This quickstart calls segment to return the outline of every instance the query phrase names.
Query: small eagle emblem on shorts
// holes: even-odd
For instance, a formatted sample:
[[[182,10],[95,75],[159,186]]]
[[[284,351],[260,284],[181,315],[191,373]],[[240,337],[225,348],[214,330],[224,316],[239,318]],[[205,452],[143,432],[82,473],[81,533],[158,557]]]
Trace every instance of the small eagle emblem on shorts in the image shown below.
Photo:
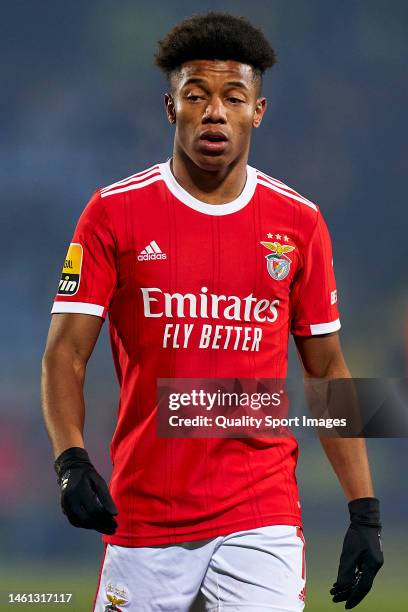
[[[114,586],[109,582],[106,588],[106,594],[107,600],[111,603],[105,606],[105,612],[121,612],[121,608],[118,607],[118,605],[126,605],[129,601],[129,595],[126,588],[122,586]]]
[[[272,252],[265,256],[267,263],[267,269],[270,276],[275,280],[283,280],[289,274],[291,262],[290,258],[286,254],[294,250],[296,248],[290,245],[284,244],[283,245],[278,242],[261,241],[260,243]]]

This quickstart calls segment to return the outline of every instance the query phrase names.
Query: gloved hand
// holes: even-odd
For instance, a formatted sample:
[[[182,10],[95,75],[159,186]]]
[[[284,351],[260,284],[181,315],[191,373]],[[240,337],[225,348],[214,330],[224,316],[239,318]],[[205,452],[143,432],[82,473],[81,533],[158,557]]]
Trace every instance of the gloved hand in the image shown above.
[[[95,530],[101,533],[112,535],[118,526],[114,518],[118,511],[109,492],[106,482],[96,471],[89,458],[88,454],[83,448],[73,447],[64,451],[56,460],[54,465],[61,491],[61,507],[72,526]]]
[[[345,537],[342,550],[337,580],[330,592],[334,603],[346,601],[345,608],[350,609],[358,605],[371,589],[374,578],[384,562],[383,557],[381,538],[381,527],[379,505],[379,500],[375,498],[359,498],[348,503],[351,522]]]

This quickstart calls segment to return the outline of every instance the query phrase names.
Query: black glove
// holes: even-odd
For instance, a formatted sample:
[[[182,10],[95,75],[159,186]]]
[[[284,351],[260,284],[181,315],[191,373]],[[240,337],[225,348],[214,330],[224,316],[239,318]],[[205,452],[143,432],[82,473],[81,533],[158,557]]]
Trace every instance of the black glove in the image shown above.
[[[72,526],[95,530],[99,532],[110,535],[116,532],[117,524],[113,517],[119,513],[112,499],[105,481],[96,471],[89,458],[88,454],[83,448],[73,447],[64,451],[56,460],[54,465],[61,491],[61,507]]]
[[[334,603],[346,601],[345,608],[350,609],[358,605],[371,589],[374,578],[384,562],[383,557],[381,538],[381,528],[379,504],[379,500],[375,498],[360,498],[352,501],[348,504],[351,522],[345,537],[342,550],[337,580],[330,592]]]

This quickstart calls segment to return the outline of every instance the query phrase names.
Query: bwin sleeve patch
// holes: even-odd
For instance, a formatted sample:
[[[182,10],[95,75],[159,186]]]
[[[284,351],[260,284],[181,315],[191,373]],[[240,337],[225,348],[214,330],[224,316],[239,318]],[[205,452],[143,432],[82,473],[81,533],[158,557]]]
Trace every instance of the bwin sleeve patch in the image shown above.
[[[79,291],[83,253],[83,249],[81,244],[77,243],[71,243],[68,250],[64,263],[58,290],[58,295],[71,296],[75,295]]]

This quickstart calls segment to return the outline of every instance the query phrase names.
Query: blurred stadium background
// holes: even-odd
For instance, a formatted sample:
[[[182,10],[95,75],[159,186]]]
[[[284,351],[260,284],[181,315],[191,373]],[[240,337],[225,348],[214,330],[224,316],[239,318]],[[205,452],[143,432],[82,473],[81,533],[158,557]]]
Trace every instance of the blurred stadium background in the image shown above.
[[[146,2],[105,0],[16,2],[2,4],[1,67],[2,73],[0,167],[2,187],[1,225],[2,301],[0,452],[0,610],[8,609],[7,592],[74,592],[74,602],[66,608],[80,612],[91,609],[102,549],[98,535],[70,528],[59,510],[51,453],[40,415],[39,394],[40,361],[49,322],[49,311],[63,259],[77,218],[93,190],[166,158],[171,153],[172,133],[163,113],[164,77],[152,66],[155,43],[176,21],[195,12],[216,9],[245,15],[264,28],[278,52],[279,63],[264,81],[270,107],[261,130],[256,134],[250,163],[286,182],[321,205],[332,233],[343,328],[341,342],[355,377],[406,377],[407,309],[407,213],[405,180],[408,166],[406,109],[407,105],[408,4],[403,0],[344,2],[316,0]],[[299,472],[308,545],[309,597],[307,611],[324,612],[335,609],[327,594],[334,579],[347,519],[344,499],[316,440],[302,440]],[[360,612],[397,612],[408,609],[406,576],[407,522],[407,440],[370,440],[369,445],[378,496],[382,499],[386,564]],[[108,445],[115,421],[117,390],[105,328],[88,371],[87,446],[100,472],[109,477]],[[290,373],[299,374],[292,347]]]

